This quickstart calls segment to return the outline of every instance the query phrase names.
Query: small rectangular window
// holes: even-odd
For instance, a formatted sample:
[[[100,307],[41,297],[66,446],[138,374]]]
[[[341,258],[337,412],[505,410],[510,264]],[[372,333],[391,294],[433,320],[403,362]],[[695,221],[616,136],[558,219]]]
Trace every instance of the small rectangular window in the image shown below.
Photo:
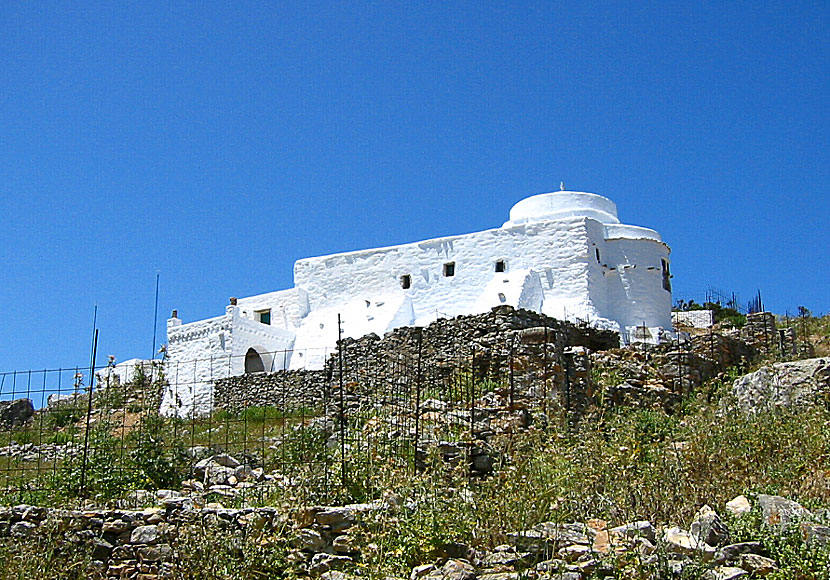
[[[595,253],[597,262],[600,263],[601,263],[600,251],[599,248],[595,248]]]
[[[271,309],[255,311],[256,318],[259,322],[263,324],[270,325],[271,323]]]
[[[402,275],[400,278],[400,283],[402,288],[405,289],[409,289],[411,286],[411,275],[406,274],[408,275]]]
[[[499,260],[495,262],[495,272],[500,273],[502,273],[506,271],[506,264],[504,260]]]
[[[455,262],[448,262],[443,265],[443,273],[444,277],[450,277],[454,276],[455,272]]]

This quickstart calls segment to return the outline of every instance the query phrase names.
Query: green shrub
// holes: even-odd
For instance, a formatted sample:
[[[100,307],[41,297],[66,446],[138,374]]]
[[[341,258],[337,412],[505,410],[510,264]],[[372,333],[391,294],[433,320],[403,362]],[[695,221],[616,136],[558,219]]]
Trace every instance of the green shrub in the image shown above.
[[[145,482],[144,486],[152,489],[169,488],[178,488],[183,480],[190,476],[190,461],[187,451],[187,447],[181,436],[181,429],[176,428],[177,419],[166,419],[154,413],[148,413],[142,417],[138,429],[129,433],[125,442],[129,450],[127,459],[136,473],[140,473]]]

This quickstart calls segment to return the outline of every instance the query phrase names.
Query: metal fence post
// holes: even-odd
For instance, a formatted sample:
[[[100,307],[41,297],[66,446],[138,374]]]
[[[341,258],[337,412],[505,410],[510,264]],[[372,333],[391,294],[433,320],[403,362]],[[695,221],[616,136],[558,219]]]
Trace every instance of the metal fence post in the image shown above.
[[[80,497],[84,497],[86,492],[86,478],[88,462],[89,442],[89,433],[91,420],[91,416],[93,404],[95,361],[97,351],[98,333],[98,329],[95,329],[94,334],[92,355],[90,367],[89,388],[87,412],[85,425],[84,442],[84,448],[82,464],[80,488],[79,493]]]
[[[419,327],[417,341],[417,368],[416,381],[415,404],[415,432],[413,454],[413,471],[417,471],[418,463],[418,454],[420,434],[420,412],[422,380],[422,355],[423,329]]]
[[[515,389],[514,368],[514,353],[515,341],[516,337],[514,334],[510,341],[509,352],[509,405],[512,411],[514,404],[514,393]]]
[[[338,312],[338,338],[337,342],[339,367],[339,426],[341,461],[341,485],[345,486],[347,473],[346,467],[345,448],[345,414],[344,391],[343,364],[342,327],[341,315]]]
[[[543,378],[542,401],[542,412],[547,416],[548,409],[547,408],[548,389],[549,371],[549,365],[547,349],[549,337],[548,334],[548,327],[545,325],[544,330],[543,357]]]

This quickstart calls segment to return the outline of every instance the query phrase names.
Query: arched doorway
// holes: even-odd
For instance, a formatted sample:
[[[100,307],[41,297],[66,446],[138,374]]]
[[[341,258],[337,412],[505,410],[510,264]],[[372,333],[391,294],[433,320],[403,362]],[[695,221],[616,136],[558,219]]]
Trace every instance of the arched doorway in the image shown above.
[[[262,358],[254,348],[249,348],[245,356],[245,374],[265,372],[265,364]]]

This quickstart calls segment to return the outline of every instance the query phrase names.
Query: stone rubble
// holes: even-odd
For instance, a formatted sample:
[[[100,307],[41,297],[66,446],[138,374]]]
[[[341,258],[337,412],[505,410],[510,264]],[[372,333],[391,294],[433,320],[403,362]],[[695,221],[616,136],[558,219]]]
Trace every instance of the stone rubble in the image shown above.
[[[380,500],[371,503],[299,508],[289,514],[270,507],[228,509],[217,504],[196,509],[175,503],[138,510],[67,510],[21,505],[0,509],[0,536],[26,541],[38,532],[59,529],[68,543],[89,548],[92,558],[88,576],[100,578],[138,578],[148,580],[172,577],[176,569],[178,538],[184,526],[212,527],[229,536],[249,530],[278,533],[288,529],[293,538],[293,560],[299,572],[329,580],[353,580],[364,549],[352,532],[361,528],[361,519],[370,512],[396,510],[396,503]],[[438,559],[411,568],[410,580],[517,580],[521,578],[584,580],[592,576],[614,575],[613,561],[606,558],[629,554],[643,565],[655,565],[662,560],[678,576],[691,565],[706,567],[703,579],[722,579],[764,576],[777,570],[779,564],[768,556],[761,542],[728,543],[728,531],[715,510],[705,505],[695,517],[689,531],[675,526],[660,528],[643,519],[609,528],[600,520],[567,523],[543,522],[529,529],[506,533],[508,543],[487,551],[478,551],[463,544],[447,544],[439,550]],[[812,514],[795,502],[776,496],[758,495],[755,501],[768,524],[779,530],[782,523],[822,527],[811,521]]]

